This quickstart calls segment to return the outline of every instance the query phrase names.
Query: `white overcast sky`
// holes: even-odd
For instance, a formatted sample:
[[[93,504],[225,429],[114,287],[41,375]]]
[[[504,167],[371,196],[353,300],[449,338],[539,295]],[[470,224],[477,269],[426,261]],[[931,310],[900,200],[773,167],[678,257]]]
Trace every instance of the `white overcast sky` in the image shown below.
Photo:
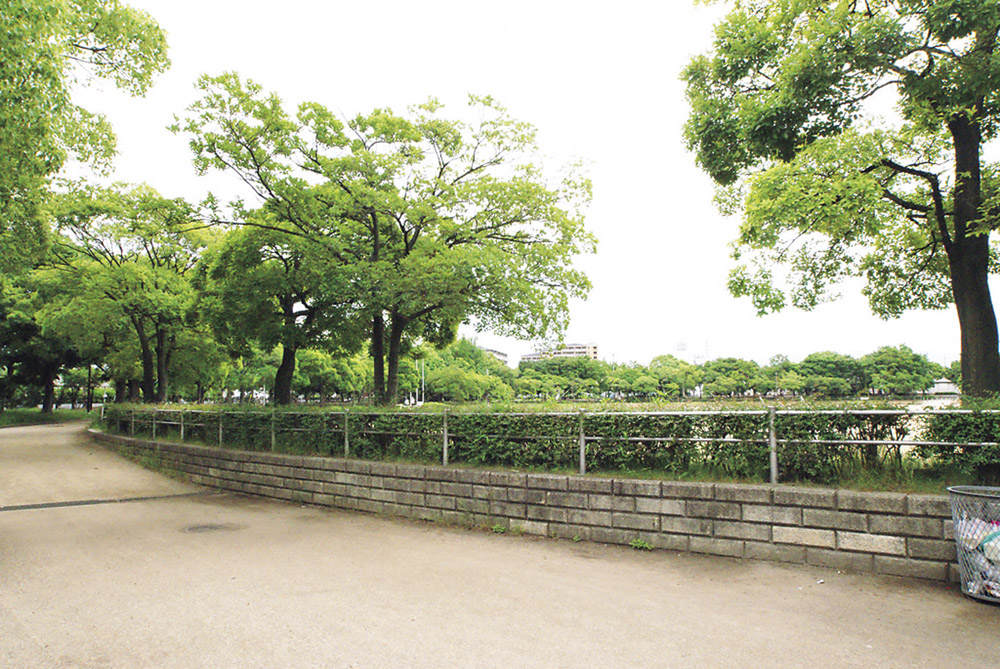
[[[124,0],[149,12],[168,33],[172,65],[144,99],[127,98],[108,85],[85,91],[79,100],[108,114],[120,139],[115,179],[148,183],[165,195],[199,200],[209,189],[224,196],[242,192],[230,177],[195,177],[185,140],[165,128],[195,97],[193,83],[200,74],[235,70],[279,94],[290,107],[312,99],[348,116],[386,106],[400,111],[433,95],[457,112],[469,93],[493,95],[517,117],[537,126],[539,145],[553,167],[580,158],[589,164],[595,195],[586,221],[599,240],[598,254],[579,260],[595,286],[586,301],[573,303],[565,342],[596,343],[605,361],[645,363],[664,352],[697,361],[730,355],[765,362],[779,352],[797,361],[809,353],[827,349],[859,357],[881,346],[904,344],[942,364],[958,358],[959,332],[954,311],[914,313],[887,323],[872,316],[857,287],[844,286],[842,299],[814,310],[757,317],[748,300],[731,298],[726,289],[730,243],[739,221],[720,216],[712,204],[712,186],[680,139],[687,109],[679,74],[691,56],[709,49],[712,24],[722,15],[720,6],[695,6],[687,0],[598,2],[542,0],[493,3],[431,0],[342,2],[338,0],[241,0]],[[535,345],[462,329],[481,345],[507,351],[512,364]]]

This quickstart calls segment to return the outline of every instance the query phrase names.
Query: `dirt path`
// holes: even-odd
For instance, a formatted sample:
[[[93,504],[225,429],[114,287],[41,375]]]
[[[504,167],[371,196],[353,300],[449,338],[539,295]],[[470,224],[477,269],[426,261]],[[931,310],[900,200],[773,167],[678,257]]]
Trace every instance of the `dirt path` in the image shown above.
[[[188,496],[198,488],[151,474],[85,441],[79,427],[0,429],[0,507],[0,578],[0,667],[383,667],[398,666],[459,667],[792,666],[994,666],[1000,622],[1000,608],[973,602],[942,586],[882,577],[841,574],[827,570],[491,534],[216,494]],[[126,493],[158,500],[9,510],[43,501],[121,498]]]

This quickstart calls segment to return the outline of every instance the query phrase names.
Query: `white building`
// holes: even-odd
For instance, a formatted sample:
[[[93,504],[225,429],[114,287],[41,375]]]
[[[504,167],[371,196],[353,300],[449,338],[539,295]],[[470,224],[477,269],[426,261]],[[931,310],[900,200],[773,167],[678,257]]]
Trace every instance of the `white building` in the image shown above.
[[[598,348],[596,344],[591,343],[587,344],[567,344],[556,349],[540,351],[520,357],[522,361],[533,362],[554,358],[586,357],[595,360],[598,358]]]

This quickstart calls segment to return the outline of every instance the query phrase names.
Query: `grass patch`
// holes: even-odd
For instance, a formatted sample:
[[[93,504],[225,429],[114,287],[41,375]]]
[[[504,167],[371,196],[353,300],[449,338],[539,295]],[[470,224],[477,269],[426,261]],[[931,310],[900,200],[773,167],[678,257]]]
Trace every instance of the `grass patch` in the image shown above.
[[[84,420],[91,418],[95,414],[88,414],[85,409],[60,409],[48,414],[43,413],[37,409],[28,409],[6,409],[0,413],[0,427],[57,423],[69,421]]]

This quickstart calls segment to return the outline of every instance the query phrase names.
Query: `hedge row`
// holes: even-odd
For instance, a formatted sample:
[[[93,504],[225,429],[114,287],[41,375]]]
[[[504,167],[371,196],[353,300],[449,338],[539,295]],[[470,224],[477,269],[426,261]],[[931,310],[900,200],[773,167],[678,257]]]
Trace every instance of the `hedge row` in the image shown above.
[[[561,469],[577,467],[581,426],[587,440],[586,456],[588,471],[658,471],[682,475],[699,470],[737,479],[767,480],[769,475],[769,413],[762,411],[662,413],[497,413],[487,414],[360,411],[316,412],[267,411],[229,408],[211,411],[158,410],[115,405],[106,408],[104,416],[108,431],[152,436],[155,417],[157,437],[178,438],[183,415],[185,440],[233,448],[317,455],[344,455],[347,429],[349,456],[367,459],[400,459],[426,463],[441,462],[446,420],[449,462],[522,468]],[[904,458],[920,456],[928,460],[957,466],[987,482],[1000,470],[1000,446],[921,446],[907,453],[901,444],[851,444],[842,442],[861,441],[896,442],[904,439],[944,442],[994,442],[1000,432],[1000,414],[977,412],[906,414],[902,412],[776,412],[774,417],[781,481],[832,483],[862,469],[883,471],[903,468]]]

